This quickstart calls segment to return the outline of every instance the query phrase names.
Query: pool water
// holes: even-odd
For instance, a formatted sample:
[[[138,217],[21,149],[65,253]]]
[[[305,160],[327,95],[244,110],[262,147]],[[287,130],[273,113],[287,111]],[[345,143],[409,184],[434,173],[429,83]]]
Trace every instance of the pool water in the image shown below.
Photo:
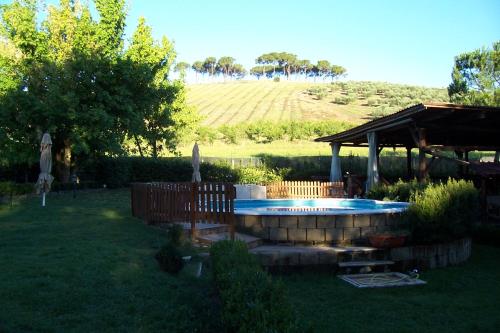
[[[333,214],[337,215],[348,214],[390,213],[402,212],[408,207],[409,203],[403,202],[391,202],[363,199],[331,199],[270,199],[260,200],[262,199],[245,200],[241,199],[235,200],[235,214],[246,215],[329,215]]]

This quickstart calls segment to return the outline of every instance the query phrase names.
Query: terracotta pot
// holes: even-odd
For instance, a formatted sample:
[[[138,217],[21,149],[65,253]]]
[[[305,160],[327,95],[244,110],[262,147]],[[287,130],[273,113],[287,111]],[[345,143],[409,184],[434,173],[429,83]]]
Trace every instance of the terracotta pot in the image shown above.
[[[387,248],[400,247],[404,245],[406,238],[406,236],[400,236],[384,234],[380,234],[378,235],[372,235],[368,237],[371,245],[374,247],[379,248]]]

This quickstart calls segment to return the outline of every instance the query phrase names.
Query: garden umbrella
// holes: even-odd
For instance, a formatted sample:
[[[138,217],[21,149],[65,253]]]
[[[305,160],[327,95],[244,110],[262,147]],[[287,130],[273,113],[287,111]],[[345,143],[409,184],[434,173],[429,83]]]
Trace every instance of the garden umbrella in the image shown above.
[[[52,160],[51,149],[52,143],[50,135],[47,133],[45,133],[42,138],[40,150],[41,153],[40,158],[40,172],[37,183],[37,189],[38,193],[42,192],[42,206],[45,206],[45,195],[50,189],[51,184],[54,178],[51,174],[52,164]]]
[[[199,148],[196,142],[195,144],[192,151],[192,165],[193,169],[192,182],[199,182],[201,181],[200,168],[200,157]]]

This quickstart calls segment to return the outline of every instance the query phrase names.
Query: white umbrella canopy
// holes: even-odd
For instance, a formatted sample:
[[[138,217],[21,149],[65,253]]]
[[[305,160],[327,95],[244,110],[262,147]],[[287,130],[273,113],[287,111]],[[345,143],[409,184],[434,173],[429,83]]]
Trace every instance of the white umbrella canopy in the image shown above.
[[[195,144],[192,151],[192,165],[193,169],[192,182],[201,182],[200,167],[200,157],[199,148],[196,142]]]
[[[40,172],[37,183],[37,192],[43,194],[42,205],[45,206],[45,195],[49,190],[54,178],[51,174],[52,164],[52,158],[51,149],[52,143],[50,135],[47,133],[45,133],[42,138],[40,149],[41,154],[40,157]]]

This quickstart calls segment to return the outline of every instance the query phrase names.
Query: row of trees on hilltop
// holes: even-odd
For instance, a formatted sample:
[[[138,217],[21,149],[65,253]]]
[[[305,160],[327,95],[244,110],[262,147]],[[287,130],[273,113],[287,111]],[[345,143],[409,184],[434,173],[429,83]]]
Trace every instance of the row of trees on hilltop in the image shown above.
[[[269,77],[273,77],[278,74],[284,75],[289,79],[291,75],[301,75],[304,77],[320,77],[324,79],[329,78],[332,80],[337,79],[346,75],[347,71],[344,67],[337,65],[333,65],[327,60],[319,60],[316,64],[312,64],[310,60],[304,59],[299,59],[295,54],[284,52],[271,52],[259,56],[256,60],[257,66],[253,67],[249,72],[259,78],[264,76]]]
[[[47,132],[51,133],[58,177],[63,183],[69,180],[70,168],[77,167],[79,162],[100,155],[117,155],[125,153],[126,146],[123,142],[134,142],[140,154],[157,157],[162,150],[174,151],[182,136],[194,131],[199,118],[195,110],[187,105],[185,85],[181,80],[170,80],[170,72],[177,56],[172,44],[165,36],[159,42],[153,39],[151,29],[141,17],[129,46],[124,48],[125,0],[94,0],[99,19],[94,19],[88,2],[61,0],[59,5],[49,5],[46,12],[39,11],[42,7],[37,0],[15,0],[10,4],[0,6],[0,152],[0,163],[13,165],[35,163],[39,157],[38,149],[42,133]]]
[[[271,52],[259,56],[255,61],[258,65],[250,69],[249,73],[259,79],[262,77],[272,78],[281,75],[286,76],[288,80],[293,75],[297,76],[318,78],[334,80],[345,76],[347,71],[344,67],[332,64],[326,60],[320,60],[315,64],[306,59],[301,60],[295,54],[284,52]],[[186,62],[180,62],[176,64],[174,69],[183,77],[190,68],[198,75],[207,75],[212,78],[221,75],[225,78],[241,79],[247,74],[247,70],[240,64],[236,63],[234,58],[229,56],[224,56],[218,59],[214,57],[208,57],[202,61],[196,61],[191,65]]]

